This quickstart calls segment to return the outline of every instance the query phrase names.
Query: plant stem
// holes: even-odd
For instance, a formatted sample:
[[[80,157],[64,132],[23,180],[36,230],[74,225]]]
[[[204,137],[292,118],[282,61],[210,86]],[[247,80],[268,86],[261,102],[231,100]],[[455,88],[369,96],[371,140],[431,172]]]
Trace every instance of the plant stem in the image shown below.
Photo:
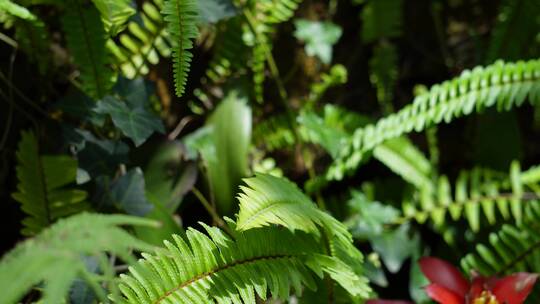
[[[226,231],[229,235],[233,234],[231,230],[221,218],[217,212],[215,208],[213,208],[209,201],[205,198],[203,194],[195,187],[193,187],[191,191],[192,191],[195,196],[197,197],[204,207],[208,212],[212,218],[213,221],[221,228]]]

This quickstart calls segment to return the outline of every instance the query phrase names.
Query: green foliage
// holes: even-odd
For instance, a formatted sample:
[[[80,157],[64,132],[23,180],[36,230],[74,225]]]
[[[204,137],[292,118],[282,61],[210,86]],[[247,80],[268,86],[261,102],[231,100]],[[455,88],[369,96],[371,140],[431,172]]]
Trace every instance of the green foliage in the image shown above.
[[[15,3],[9,0],[1,0],[0,3],[0,9],[4,12],[24,20],[32,21],[36,20],[37,17],[33,14],[26,8]]]
[[[206,168],[209,185],[214,197],[218,210],[221,214],[230,215],[237,210],[236,203],[234,197],[242,178],[248,174],[248,155],[251,138],[251,110],[246,104],[246,100],[240,96],[238,92],[234,91],[229,93],[216,109],[206,124],[206,129],[200,129],[186,138],[185,142],[188,147],[199,152]]]
[[[525,62],[509,63],[498,62],[485,68],[477,67],[470,71],[465,71],[458,77],[434,86],[427,92],[417,96],[412,104],[405,107],[398,112],[387,116],[372,124],[356,130],[348,142],[340,151],[340,156],[327,172],[327,177],[331,179],[342,179],[345,173],[352,171],[358,166],[365,153],[387,140],[414,131],[419,132],[432,125],[444,122],[448,123],[455,118],[488,108],[496,106],[498,110],[509,110],[513,107],[522,105],[528,99],[531,104],[535,104],[540,98],[539,89],[540,63],[537,59]]]
[[[362,38],[364,42],[369,43],[381,38],[392,38],[401,35],[402,13],[402,0],[369,0],[362,11],[362,19],[363,23],[362,34]]]
[[[115,126],[126,136],[133,140],[136,146],[138,146],[145,142],[154,132],[164,133],[164,128],[162,122],[155,114],[148,111],[145,106],[132,101],[124,102],[123,101],[111,96],[107,96],[96,104],[95,112],[99,114],[106,114],[110,116]]]
[[[86,94],[93,98],[101,98],[105,96],[113,85],[116,77],[112,70],[108,67],[110,62],[107,50],[105,46],[106,40],[104,26],[101,20],[99,12],[94,6],[90,6],[78,0],[70,0],[66,8],[66,13],[63,15],[62,22],[63,29],[65,33],[68,46],[74,62],[80,70],[81,87]]]
[[[197,38],[198,34],[198,30],[196,24],[198,17],[198,10],[196,1],[192,0],[180,1],[182,0],[165,0],[162,12],[164,19],[167,24],[167,30],[171,36],[171,40],[173,43],[173,50],[174,74],[176,94],[180,98],[184,93],[191,61],[193,55],[188,51],[193,47],[193,43],[191,39]]]
[[[81,211],[87,208],[85,201],[87,195],[84,191],[64,187],[75,182],[77,171],[77,161],[67,156],[54,156],[40,155],[37,139],[33,133],[27,131],[22,133],[22,137],[18,148],[17,157],[18,161],[17,172],[18,183],[17,192],[13,194],[13,198],[21,203],[21,208],[27,216],[23,221],[24,227],[22,231],[24,235],[34,235],[58,219]]]
[[[117,255],[128,261],[133,261],[131,250],[148,250],[152,247],[138,240],[126,231],[119,227],[123,225],[142,225],[146,226],[155,225],[151,221],[123,215],[100,215],[83,213],[60,221],[33,238],[21,243],[0,261],[0,284],[6,288],[0,295],[0,303],[15,303],[19,300],[35,286],[42,283],[43,303],[48,304],[62,303],[65,298],[74,279],[80,277],[87,281],[102,301],[106,301],[105,291],[101,287],[102,280],[108,284],[112,283],[114,271],[106,258],[106,252]],[[83,256],[94,256],[102,259],[100,265],[104,273],[108,274],[104,280],[99,276],[87,271]]]
[[[538,179],[538,168],[534,167],[524,172],[520,172],[519,163],[514,162],[508,175],[495,172],[491,170],[476,168],[468,172],[463,170],[457,180],[453,190],[446,176],[441,176],[435,189],[422,191],[419,200],[419,211],[415,205],[407,202],[403,205],[405,216],[416,220],[422,223],[428,218],[432,219],[435,225],[440,227],[446,222],[445,217],[447,213],[455,220],[465,217],[473,231],[479,231],[482,221],[482,213],[490,226],[498,223],[497,212],[505,219],[514,218],[517,224],[523,221],[523,211],[526,205],[534,204],[538,198],[536,194],[526,191],[526,187],[533,190],[537,188]]]
[[[221,20],[229,18],[236,15],[238,12],[232,0],[199,0],[198,3],[200,18],[203,22],[211,23],[215,23]]]
[[[317,56],[324,64],[330,64],[332,57],[332,46],[340,39],[343,30],[338,26],[330,22],[316,22],[303,19],[299,19],[294,21],[296,28],[295,37],[305,43],[305,51],[310,56]]]
[[[397,78],[397,50],[392,44],[386,43],[382,43],[374,48],[374,53],[369,63],[370,69],[370,81],[376,89],[377,95],[377,99],[382,106],[386,113],[388,113],[392,111],[391,103],[393,99],[393,93]]]
[[[107,42],[107,47],[114,57],[113,62],[122,72],[125,77],[132,79],[142,75],[146,75],[149,71],[149,64],[158,64],[160,57],[170,57],[171,51],[171,47],[170,36],[165,29],[166,25],[159,11],[163,5],[162,0],[155,0],[153,1],[146,1],[142,4],[142,8],[136,16],[140,17],[141,22],[131,21],[128,22],[126,30],[120,34],[118,40],[114,41],[110,39]]]
[[[130,0],[93,0],[94,4],[101,14],[101,16],[107,32],[112,36],[114,36],[120,32],[123,28],[125,24],[130,17],[135,14],[135,9],[131,5]]]
[[[185,240],[178,236],[174,236],[174,243],[165,242],[166,249],[156,251],[155,255],[143,254],[144,258],[138,265],[130,268],[130,274],[121,276],[120,288],[124,297],[115,301],[121,303],[195,302],[208,303],[216,301],[220,303],[256,303],[256,296],[267,300],[267,290],[275,299],[287,299],[292,286],[297,293],[302,291],[302,285],[313,289],[315,285],[313,273],[321,278],[325,272],[355,296],[368,296],[360,284],[361,280],[346,264],[335,258],[322,254],[316,241],[312,236],[302,233],[294,233],[272,227],[253,229],[242,232],[235,232],[229,237],[217,228],[203,225],[209,236],[190,228]],[[233,229],[235,224],[229,223]]]
[[[540,22],[537,17],[540,12],[540,7],[531,1],[518,1],[506,0],[501,2],[501,7],[492,34],[487,52],[486,61],[491,62],[498,59],[511,60],[517,60],[521,58],[529,58],[522,55],[525,54],[534,54],[533,50],[538,50],[539,46],[538,40],[533,42],[540,28]]]

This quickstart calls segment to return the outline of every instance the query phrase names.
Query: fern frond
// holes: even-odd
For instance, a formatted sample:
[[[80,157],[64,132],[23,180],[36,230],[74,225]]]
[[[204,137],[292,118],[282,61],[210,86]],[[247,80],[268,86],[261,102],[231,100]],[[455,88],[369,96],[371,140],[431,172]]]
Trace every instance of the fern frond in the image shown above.
[[[393,44],[382,42],[374,48],[374,53],[369,62],[370,74],[370,81],[376,89],[377,100],[382,107],[385,113],[389,113],[393,111],[392,101],[394,88],[396,84],[398,74],[397,63],[397,50]]]
[[[182,96],[184,92],[191,61],[193,56],[189,51],[193,46],[192,39],[198,38],[198,30],[196,24],[198,17],[198,9],[196,0],[166,0],[163,7],[162,12],[164,19],[167,24],[167,30],[170,34],[173,45],[174,77],[175,81],[175,90],[178,97]]]
[[[10,0],[0,0],[0,11],[18,18],[29,21],[33,21],[37,20],[37,17],[33,14],[26,8],[13,2]]]
[[[525,227],[520,228],[509,225],[503,225],[502,229],[496,233],[489,234],[489,244],[480,244],[476,246],[476,252],[466,255],[461,261],[462,268],[467,272],[476,271],[484,275],[504,274],[522,271],[536,272],[540,271],[540,236],[538,233],[538,225],[533,229]]]
[[[255,124],[253,134],[253,138],[256,146],[263,147],[267,151],[273,151],[293,146],[295,142],[295,136],[294,131],[290,127],[287,114],[275,114],[267,119]]]
[[[40,73],[44,75],[50,64],[49,49],[50,43],[49,34],[45,25],[42,20],[36,19],[32,21],[26,21],[22,20],[15,23],[15,37],[20,47],[29,57],[34,63],[37,63]]]
[[[6,289],[0,293],[0,303],[16,303],[36,285],[43,283],[43,304],[62,304],[74,279],[80,277],[88,281],[91,286],[98,287],[94,290],[101,300],[106,300],[104,292],[100,287],[103,279],[94,276],[86,270],[86,266],[82,257],[86,255],[99,257],[107,252],[118,256],[128,261],[134,259],[131,255],[131,250],[150,250],[152,247],[134,237],[119,227],[124,225],[155,226],[154,222],[144,219],[121,215],[98,215],[85,213],[61,220],[35,237],[24,242],[8,253],[0,261],[0,282]],[[111,265],[107,262],[101,265],[103,271],[114,273]]]
[[[310,94],[308,100],[308,106],[312,107],[316,103],[319,101],[329,88],[343,84],[347,82],[348,74],[347,70],[342,64],[337,64],[332,66],[329,73],[322,73],[320,82],[314,83],[311,87]]]
[[[446,221],[445,217],[448,212],[453,220],[457,220],[461,218],[466,218],[472,230],[477,232],[480,228],[483,214],[489,225],[497,223],[497,213],[504,219],[514,218],[517,224],[522,223],[525,206],[534,205],[540,199],[538,195],[532,192],[525,192],[525,186],[534,191],[539,180],[536,166],[524,172],[520,172],[518,163],[514,161],[509,175],[501,174],[492,171],[475,168],[469,172],[463,171],[458,178],[453,190],[446,176],[439,177],[437,188],[432,190],[424,190],[420,195],[419,204],[405,203],[403,207],[406,219],[414,219],[421,223],[431,218],[436,227],[442,227]]]
[[[77,161],[67,156],[40,156],[36,137],[32,132],[24,131],[17,152],[18,163],[17,168],[18,185],[16,193],[13,193],[13,198],[21,203],[21,208],[28,216],[23,220],[24,228],[21,233],[32,236],[58,219],[88,208],[84,202],[87,195],[85,191],[74,189],[64,188],[69,184],[74,182],[76,178]]]
[[[65,32],[67,43],[75,64],[77,65],[80,71],[80,77],[83,91],[91,97],[97,99],[101,98],[106,95],[115,82],[115,75],[108,65],[109,61],[106,45],[106,36],[103,23],[98,11],[95,7],[83,3],[79,0],[70,0],[66,12],[63,17],[63,28]]]
[[[484,68],[479,66],[471,71],[464,71],[459,77],[433,86],[428,92],[418,95],[412,103],[396,113],[386,116],[375,123],[356,130],[345,146],[341,149],[339,158],[332,165],[326,174],[329,179],[342,179],[344,175],[357,168],[365,153],[387,140],[414,131],[419,132],[430,126],[444,122],[448,123],[458,117],[471,114],[475,111],[480,111],[486,108],[496,106],[498,110],[507,110],[522,105],[527,98],[532,105],[540,101],[540,60],[531,60],[526,62],[506,63],[500,61]]]
[[[299,230],[319,234],[318,227],[323,227],[335,235],[341,235],[346,238],[350,236],[345,226],[335,219],[326,213],[318,209],[314,203],[304,194],[300,191],[296,185],[285,179],[266,174],[257,174],[254,178],[243,179],[247,186],[240,186],[243,193],[239,194],[240,209],[237,222],[237,229],[241,231],[273,224],[284,226],[291,230]]]
[[[218,26],[217,39],[215,43],[215,48],[213,56],[205,75],[214,83],[220,83],[235,72],[247,67],[247,63],[249,58],[250,49],[246,44],[242,36],[244,29],[243,27],[245,22],[243,16],[237,16],[220,23]]]
[[[171,54],[171,44],[170,37],[165,28],[165,23],[160,13],[161,8],[163,4],[162,0],[144,1],[139,16],[142,22],[132,21],[128,22],[127,28],[124,32],[120,34],[118,41],[108,40],[107,47],[114,56],[114,63],[122,71],[123,75],[130,79],[133,79],[141,75],[146,75],[149,71],[149,65],[153,65],[158,63],[161,57],[169,58]]]
[[[380,38],[392,38],[401,35],[402,17],[402,0],[370,0],[362,10],[363,29],[362,30],[362,38],[365,43],[370,43]]]
[[[406,137],[400,137],[389,140],[373,149],[373,156],[394,172],[400,176],[406,181],[410,183],[419,189],[430,189],[433,187],[431,178],[433,171],[431,164],[421,151]]]
[[[365,290],[357,288],[362,285],[349,286],[361,281],[344,263],[335,258],[321,255],[318,244],[311,235],[268,227],[235,233],[231,238],[215,227],[203,225],[209,236],[192,229],[188,230],[186,240],[174,235],[174,243],[165,241],[166,249],[156,251],[155,255],[143,254],[144,259],[137,266],[131,267],[129,275],[121,275],[120,289],[123,295],[123,299],[114,299],[121,303],[256,303],[256,296],[262,299],[267,299],[267,289],[272,297],[280,299],[287,299],[292,285],[297,293],[301,291],[303,285],[313,289],[315,285],[313,272],[321,277],[325,272],[337,281],[343,283],[353,295],[366,297]]]

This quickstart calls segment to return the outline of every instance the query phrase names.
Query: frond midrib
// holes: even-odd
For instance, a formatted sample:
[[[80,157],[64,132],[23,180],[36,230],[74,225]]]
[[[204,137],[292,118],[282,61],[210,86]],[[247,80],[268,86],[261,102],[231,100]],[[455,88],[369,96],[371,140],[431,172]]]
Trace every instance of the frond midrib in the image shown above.
[[[201,274],[189,280],[184,282],[172,289],[168,291],[154,302],[152,303],[156,304],[160,303],[171,295],[177,291],[182,289],[200,280],[205,279],[222,271],[228,270],[228,269],[242,265],[253,263],[258,263],[263,262],[268,260],[289,259],[294,259],[299,257],[298,255],[288,254],[276,254],[274,255],[268,255],[253,257],[246,259],[242,260],[238,260],[232,263],[221,266]]]

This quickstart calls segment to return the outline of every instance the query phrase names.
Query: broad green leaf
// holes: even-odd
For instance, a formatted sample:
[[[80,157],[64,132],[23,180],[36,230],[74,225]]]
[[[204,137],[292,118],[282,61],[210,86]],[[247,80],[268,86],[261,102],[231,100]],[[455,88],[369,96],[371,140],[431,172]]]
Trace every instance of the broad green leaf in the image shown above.
[[[238,11],[231,0],[198,0],[199,11],[199,15],[200,19],[203,23],[215,23],[221,20],[237,15]]]
[[[295,21],[296,30],[294,34],[297,39],[305,43],[305,51],[310,56],[317,56],[324,64],[330,64],[332,57],[332,46],[338,41],[342,34],[342,28],[330,22],[311,21],[302,19],[299,19]]]
[[[248,165],[248,154],[251,137],[251,110],[246,104],[246,100],[240,97],[237,92],[231,92],[227,96],[217,108],[207,123],[207,124],[213,128],[211,140],[215,153],[214,158],[210,155],[202,155],[206,164],[208,177],[218,210],[222,214],[231,214],[237,210],[235,197],[242,179],[247,175]]]
[[[106,29],[110,36],[116,36],[124,27],[127,21],[131,16],[135,14],[135,9],[131,6],[132,0],[93,0],[96,7],[99,11],[104,24]]]

